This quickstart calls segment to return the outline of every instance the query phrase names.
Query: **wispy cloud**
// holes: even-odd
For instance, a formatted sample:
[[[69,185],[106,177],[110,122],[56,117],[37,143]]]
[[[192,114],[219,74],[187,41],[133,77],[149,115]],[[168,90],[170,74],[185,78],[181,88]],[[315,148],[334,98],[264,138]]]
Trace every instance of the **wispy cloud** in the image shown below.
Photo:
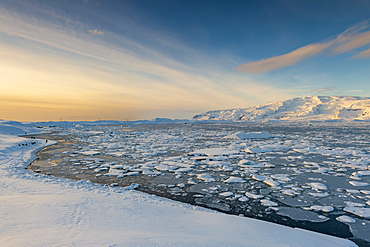
[[[322,93],[329,93],[329,92],[331,93],[336,91],[335,87],[331,87],[333,86],[329,87],[320,88],[312,89],[303,90],[305,91],[317,94]]]
[[[337,91],[336,87],[329,86],[331,87],[315,88],[305,88],[291,89],[287,89],[284,91],[293,92],[304,92],[305,94],[308,93],[318,95],[316,94],[326,93],[330,93],[332,94],[337,92]]]
[[[89,33],[96,35],[104,35],[104,32],[100,31],[96,29],[92,30],[88,30]]]
[[[333,52],[336,53],[344,53],[360,47],[362,47],[370,43],[370,31],[368,31],[354,36],[349,38],[349,41],[345,42],[346,43],[340,45],[333,49]]]
[[[150,44],[130,39],[118,33],[109,33],[109,38],[102,40],[92,39],[90,34],[96,34],[100,30],[91,30],[87,32],[84,24],[66,20],[60,21],[71,23],[68,28],[64,25],[41,20],[36,16],[23,15],[0,8],[0,31],[6,35],[0,42],[0,62],[8,65],[0,69],[0,85],[7,85],[0,93],[0,98],[6,94],[16,95],[24,101],[7,101],[8,105],[0,104],[0,112],[7,110],[8,114],[15,112],[26,115],[25,111],[37,113],[36,105],[23,102],[36,100],[30,96],[45,100],[41,102],[55,102],[47,112],[53,119],[67,116],[73,113],[82,115],[86,114],[102,118],[141,118],[155,117],[158,112],[166,112],[168,117],[186,117],[181,109],[188,109],[195,114],[205,110],[246,106],[270,100],[279,100],[290,97],[281,93],[277,93],[273,86],[262,85],[238,73],[224,69],[220,60],[187,47],[179,41],[173,43],[171,49],[181,51],[193,64],[187,64],[183,59],[177,59],[157,47],[163,47],[164,38]],[[53,105],[66,105],[63,111]],[[142,30],[143,33],[150,34],[151,30]],[[177,114],[178,108],[182,111]],[[24,89],[20,93],[19,88]]]
[[[289,53],[282,55],[261,60],[256,62],[252,62],[244,64],[236,68],[235,70],[248,72],[253,73],[262,73],[275,70],[293,65],[306,59],[317,55],[323,51],[331,46],[333,44],[330,42],[328,43],[321,43],[308,45],[297,49]]]
[[[368,50],[365,50],[359,53],[352,57],[355,58],[359,59],[362,58],[370,58],[370,49],[366,49]]]
[[[365,90],[348,90],[348,92],[363,92]]]
[[[273,57],[243,64],[235,68],[237,70],[252,73],[263,73],[291,66],[312,57],[320,55],[324,53],[331,55],[335,55],[345,53],[370,44],[370,31],[363,31],[369,28],[369,22],[365,21],[346,30],[334,38],[329,39],[325,41],[311,44],[297,49],[283,55]],[[370,56],[370,50],[365,50],[352,57],[355,58],[364,58]]]

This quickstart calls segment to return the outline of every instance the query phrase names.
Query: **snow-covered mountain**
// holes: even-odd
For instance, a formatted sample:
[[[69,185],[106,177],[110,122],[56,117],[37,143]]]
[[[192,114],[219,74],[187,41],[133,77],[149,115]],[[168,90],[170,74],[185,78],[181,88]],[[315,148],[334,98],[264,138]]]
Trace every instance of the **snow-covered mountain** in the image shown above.
[[[247,108],[243,108],[211,111],[198,115],[194,116],[192,120],[216,120],[239,121],[267,121],[276,120],[305,121],[316,120],[321,121],[338,119],[339,120],[370,120],[370,97],[335,96],[309,96],[307,97],[290,99],[285,101],[271,102]]]

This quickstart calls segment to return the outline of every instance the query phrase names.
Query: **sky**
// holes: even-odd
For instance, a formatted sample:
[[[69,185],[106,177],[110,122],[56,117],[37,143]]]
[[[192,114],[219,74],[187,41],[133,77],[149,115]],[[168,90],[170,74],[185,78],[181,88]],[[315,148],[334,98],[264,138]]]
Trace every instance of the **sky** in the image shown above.
[[[370,0],[227,0],[70,0],[58,1],[36,0],[0,0],[0,119],[24,121],[101,120],[127,120],[152,119],[157,117],[186,118],[211,110],[237,108],[244,108],[268,102],[312,95],[353,96],[370,97]]]

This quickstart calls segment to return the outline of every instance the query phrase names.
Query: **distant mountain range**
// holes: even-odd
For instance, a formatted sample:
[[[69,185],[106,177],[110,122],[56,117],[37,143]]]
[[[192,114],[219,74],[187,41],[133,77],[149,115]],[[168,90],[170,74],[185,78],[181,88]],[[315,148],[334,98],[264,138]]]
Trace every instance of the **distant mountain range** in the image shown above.
[[[194,116],[192,120],[215,120],[238,121],[277,121],[281,120],[300,121],[321,121],[336,120],[340,121],[363,120],[370,120],[370,97],[336,96],[309,96],[307,97],[290,99],[285,101],[271,102],[247,108],[243,108],[211,111]]]

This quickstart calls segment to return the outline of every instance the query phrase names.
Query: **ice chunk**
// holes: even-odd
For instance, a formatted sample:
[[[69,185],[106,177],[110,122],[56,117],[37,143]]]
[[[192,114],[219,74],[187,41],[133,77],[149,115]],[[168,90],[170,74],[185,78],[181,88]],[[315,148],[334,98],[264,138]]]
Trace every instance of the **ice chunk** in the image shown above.
[[[243,196],[239,198],[238,197],[238,201],[245,202],[249,200],[248,197]]]
[[[308,194],[314,197],[326,197],[330,195],[330,194],[326,192],[320,193],[315,193],[312,192],[308,193]]]
[[[304,199],[300,197],[289,197],[283,198],[285,197],[278,197],[280,198],[276,198],[276,199],[285,204],[294,207],[308,207],[315,204],[310,200],[305,198],[306,199]]]
[[[293,196],[298,194],[300,194],[295,191],[296,190],[290,189],[284,189],[280,190],[280,193],[290,196]]]
[[[250,147],[245,148],[244,151],[248,153],[257,153],[274,152],[280,152],[280,154],[284,154],[284,153],[280,151],[284,151],[290,149],[290,147],[286,145],[272,144],[268,144],[270,145],[265,145],[259,146],[255,145]]]
[[[196,156],[204,155],[207,156],[227,156],[239,153],[239,151],[235,149],[223,148],[205,148],[207,149],[202,149],[189,153],[189,155]]]
[[[359,190],[351,189],[346,189],[345,191],[352,194],[358,194],[361,192]]]
[[[220,167],[232,165],[231,164],[230,162],[222,161],[210,161],[206,163],[208,164],[207,165],[210,167]]]
[[[106,154],[113,156],[119,157],[126,156],[127,156],[127,153],[124,151],[113,151],[111,152],[107,152]]]
[[[329,218],[318,214],[314,212],[300,209],[299,208],[281,207],[280,207],[278,212],[277,213],[277,214],[282,216],[286,216],[292,219],[297,220],[306,220],[312,222],[324,222],[328,220],[329,220]]]
[[[270,207],[274,207],[278,206],[278,203],[271,201],[267,199],[264,199],[260,200],[260,201],[263,206]]]
[[[320,211],[328,213],[334,211],[334,207],[330,206],[322,206],[318,205],[314,205],[310,207],[311,210]]]
[[[254,174],[253,173],[252,178],[258,181],[263,181],[267,179],[267,177],[262,175]]]
[[[366,218],[370,219],[370,208],[358,207],[350,206],[348,206],[344,208],[343,211],[350,213],[351,213],[360,217]]]
[[[232,176],[230,177],[226,180],[223,182],[228,183],[243,183],[247,182],[243,179],[239,177],[236,177]]]
[[[242,131],[235,133],[231,135],[224,137],[224,139],[228,139],[243,140],[247,139],[247,133],[243,131]]]
[[[360,186],[367,186],[370,184],[365,182],[350,181],[348,182],[353,186],[357,186],[355,187]]]
[[[225,197],[229,197],[233,195],[235,193],[231,192],[222,192],[224,193],[220,193],[219,195]]]
[[[276,187],[280,185],[280,183],[276,181],[275,181],[272,179],[267,179],[262,182],[272,187]]]
[[[259,195],[248,192],[245,193],[245,194],[248,198],[255,199],[260,199],[264,197],[263,195]]]
[[[106,176],[122,176],[123,174],[127,172],[127,171],[119,169],[111,169],[113,168],[109,169],[108,173],[104,174]],[[98,167],[97,169],[99,169]]]
[[[187,182],[189,184],[194,184],[192,185],[198,184],[191,178],[189,178]]]
[[[198,179],[203,180],[205,182],[214,182],[215,180],[211,175],[207,173],[202,173],[204,174],[198,174],[196,175]]]
[[[184,168],[180,168],[176,170],[175,169],[175,173],[178,173],[189,172],[193,170],[193,168],[187,167],[182,167]]]
[[[88,156],[98,155],[102,152],[99,151],[91,150],[85,150],[87,151],[82,151],[78,153]]]
[[[290,182],[291,180],[291,178],[286,174],[273,174],[269,176],[272,177],[270,178],[276,179],[282,182]]]
[[[313,190],[327,190],[327,186],[326,185],[321,183],[313,182],[314,183],[309,183],[309,184]]]
[[[252,148],[254,147],[250,147],[245,149],[244,148],[244,152],[254,154],[259,153],[263,153],[270,152],[273,150],[269,148],[262,148],[256,147]]]
[[[134,176],[139,175],[139,172],[130,172],[123,174],[123,176]]]
[[[156,166],[155,164],[155,169],[159,170],[160,171],[171,171],[176,170],[180,167],[175,166],[171,166],[164,164],[157,164]]]
[[[230,172],[234,171],[234,168],[230,166],[224,166],[219,168],[218,168],[214,171],[217,171],[222,172],[220,171],[226,172]]]
[[[271,136],[267,131],[257,132],[251,132],[247,133],[243,131],[241,131],[234,134],[225,137],[223,138],[232,139],[240,140],[251,139],[262,139],[271,138]]]
[[[112,169],[124,169],[127,167],[124,165],[113,165],[109,167]]]
[[[239,161],[238,166],[245,168],[257,168],[264,167],[264,165],[262,164],[256,163],[252,161],[244,159],[243,159]]]
[[[305,153],[305,154],[308,153],[313,153],[317,150],[313,147],[307,147],[303,148],[293,148],[292,150],[296,152]]]
[[[351,175],[350,178],[356,180],[362,180],[360,177]]]
[[[178,187],[183,188],[186,186],[184,183],[181,183],[177,184]]]
[[[355,223],[356,221],[354,218],[344,215],[337,217],[336,220],[343,223]]]
[[[345,200],[345,204],[349,207],[365,207],[365,204],[356,202],[346,201]]]
[[[276,152],[281,151],[285,151],[291,149],[291,147],[287,145],[274,144],[270,144],[268,145],[264,145],[261,147],[265,148],[269,148],[271,151]],[[281,154],[283,154],[282,152]]]
[[[326,173],[332,170],[329,168],[323,167],[321,167],[319,168],[311,171],[314,173]]]
[[[366,170],[361,170],[363,171],[358,171],[351,175],[358,176],[370,176],[370,171],[368,170],[364,171]]]

